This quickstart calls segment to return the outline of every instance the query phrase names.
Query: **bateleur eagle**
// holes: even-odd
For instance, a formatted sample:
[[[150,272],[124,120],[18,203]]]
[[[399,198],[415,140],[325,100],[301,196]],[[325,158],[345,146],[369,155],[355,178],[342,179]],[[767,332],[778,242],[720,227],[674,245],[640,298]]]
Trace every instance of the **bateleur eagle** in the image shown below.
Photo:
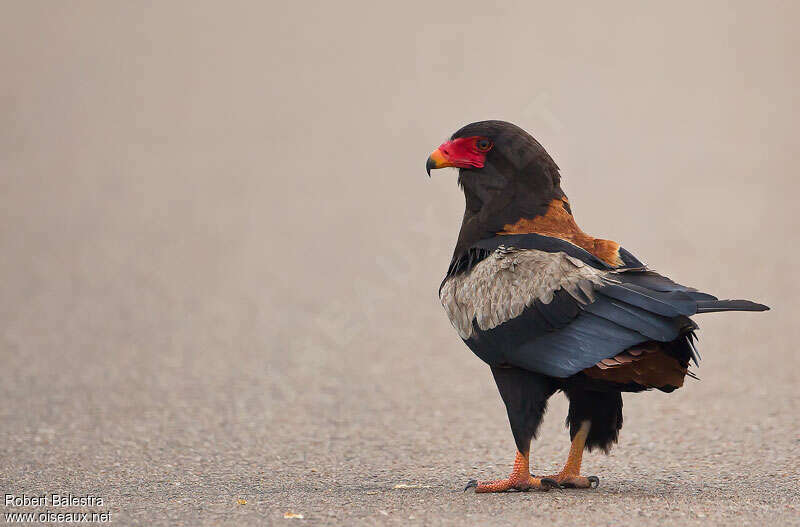
[[[694,314],[721,311],[765,311],[769,307],[746,300],[723,300],[677,283],[653,271],[614,241],[595,238],[583,232],[574,221],[569,201],[561,187],[559,168],[541,145],[523,129],[504,121],[481,121],[464,126],[429,156],[425,170],[458,167],[458,182],[466,196],[466,208],[454,253],[439,293],[449,319],[468,347],[489,365],[506,408],[517,450],[513,471],[508,478],[495,481],[469,481],[475,492],[495,492],[563,487],[588,488],[600,483],[597,477],[579,475],[583,450],[597,448],[608,451],[623,424],[621,392],[637,392],[654,388],[668,393],[682,386],[691,361],[697,362]],[[568,424],[572,443],[565,467],[556,475],[535,478],[529,471],[530,442],[535,437],[549,397],[559,389],[569,398]]]

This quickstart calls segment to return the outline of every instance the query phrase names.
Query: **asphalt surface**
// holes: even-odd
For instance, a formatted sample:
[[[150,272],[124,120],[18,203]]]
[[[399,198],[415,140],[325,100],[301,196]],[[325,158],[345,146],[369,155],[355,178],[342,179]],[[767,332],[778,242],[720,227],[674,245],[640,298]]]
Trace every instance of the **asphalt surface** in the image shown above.
[[[420,260],[410,268],[387,246],[393,279],[364,270],[352,295],[299,303],[285,284],[250,282],[257,271],[224,274],[229,255],[199,243],[192,246],[190,261],[153,235],[130,245],[132,232],[76,214],[82,236],[64,236],[74,228],[46,215],[30,219],[29,228],[4,229],[2,316],[4,321],[0,421],[0,489],[9,494],[68,493],[103,497],[107,505],[87,510],[111,510],[116,525],[246,525],[304,521],[314,524],[367,525],[514,524],[532,520],[554,525],[797,524],[800,493],[798,486],[798,381],[796,349],[785,340],[794,332],[791,307],[776,291],[759,298],[777,308],[766,314],[729,314],[702,318],[700,378],[672,394],[650,393],[625,396],[625,423],[619,444],[608,457],[594,452],[584,458],[585,473],[601,477],[599,489],[485,496],[461,492],[468,479],[503,477],[510,469],[514,450],[503,407],[487,369],[460,343],[436,300],[438,271]],[[555,473],[568,450],[565,399],[556,395],[534,448],[534,471]],[[283,519],[287,511],[305,516],[303,520]],[[157,260],[164,250],[176,261]],[[41,508],[4,507],[5,512]],[[282,303],[258,302],[262,296]]]
[[[747,327],[748,315],[716,319],[703,334],[705,359],[699,373],[704,378],[671,395],[652,393],[625,396],[625,422],[620,443],[608,457],[593,452],[584,458],[585,473],[601,477],[599,489],[484,495],[461,492],[468,479],[505,476],[513,457],[513,445],[503,410],[487,370],[449,334],[417,345],[416,315],[398,316],[390,345],[367,329],[342,342],[328,332],[309,337],[309,327],[291,328],[292,335],[267,343],[260,341],[266,322],[234,305],[209,306],[200,300],[110,284],[105,292],[79,280],[70,283],[62,304],[28,288],[26,297],[16,296],[11,324],[4,329],[0,488],[13,494],[69,493],[104,497],[107,506],[65,510],[110,510],[117,525],[221,525],[282,524],[285,512],[301,513],[310,524],[489,524],[514,525],[528,520],[566,526],[589,520],[595,525],[790,524],[798,521],[798,389],[794,350],[764,343]],[[566,455],[569,440],[562,424],[567,405],[556,395],[534,450],[535,472],[552,474]],[[320,313],[312,326],[335,329],[340,322],[336,311]],[[138,300],[139,314],[126,313],[118,302]],[[753,367],[752,355],[768,351],[770,360]],[[194,305],[189,321],[176,313]],[[4,511],[35,510],[40,508],[5,507]]]
[[[592,14],[529,6],[480,20],[429,4],[386,8],[321,3],[314,11],[257,4],[240,10],[214,5],[17,2],[0,23],[1,112],[6,125],[0,129],[0,490],[3,494],[101,496],[103,506],[1,506],[2,512],[110,511],[114,525],[711,525],[800,525],[800,343],[797,217],[796,36],[796,8],[727,7],[651,12],[609,7]],[[590,234],[617,239],[640,258],[675,279],[728,298],[746,298],[772,305],[771,312],[699,316],[701,367],[680,391],[624,396],[624,429],[611,455],[586,454],[583,473],[601,477],[599,489],[483,495],[462,492],[467,480],[505,477],[515,450],[504,410],[488,369],[465,348],[448,322],[436,296],[457,232],[464,204],[452,172],[427,180],[422,167],[429,152],[466,120],[489,116],[516,120],[540,138],[563,169],[564,183],[579,224]],[[555,395],[533,450],[534,473],[554,473],[567,456],[566,400]],[[491,78],[504,95],[490,97],[478,78]],[[510,62],[492,60],[501,50]]]

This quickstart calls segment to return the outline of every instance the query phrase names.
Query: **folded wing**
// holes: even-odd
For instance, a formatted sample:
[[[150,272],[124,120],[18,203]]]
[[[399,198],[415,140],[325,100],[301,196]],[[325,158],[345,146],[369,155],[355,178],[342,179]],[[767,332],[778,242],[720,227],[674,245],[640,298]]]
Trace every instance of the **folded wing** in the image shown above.
[[[482,359],[492,365],[508,364],[555,377],[568,377],[639,344],[650,341],[670,342],[692,331],[697,327],[689,317],[698,313],[733,310],[764,311],[766,306],[743,300],[719,300],[713,296],[679,284],[646,268],[631,256],[628,260],[636,263],[638,267],[614,269],[589,256],[583,258],[570,246],[570,255],[552,238],[537,236],[517,242],[527,248],[499,245],[469,269],[446,278],[440,290],[440,297],[451,321],[469,347]]]

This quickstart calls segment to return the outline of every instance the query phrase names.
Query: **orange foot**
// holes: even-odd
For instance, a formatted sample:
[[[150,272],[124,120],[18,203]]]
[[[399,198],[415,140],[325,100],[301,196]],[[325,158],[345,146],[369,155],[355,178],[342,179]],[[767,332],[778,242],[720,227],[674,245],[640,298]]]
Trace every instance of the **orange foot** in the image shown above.
[[[599,486],[599,478],[596,476],[590,476],[586,477],[575,474],[568,474],[560,473],[556,475],[547,476],[541,479],[546,479],[554,481],[562,488],[595,488]]]
[[[504,492],[513,489],[519,491],[540,490],[547,491],[553,488],[560,488],[559,483],[553,479],[549,478],[540,478],[532,476],[529,471],[529,464],[528,455],[517,452],[513,470],[510,476],[506,479],[490,481],[483,481],[471,480],[464,489],[475,488],[475,493]]]
[[[515,490],[525,492],[532,490],[548,491],[553,488],[560,488],[559,483],[550,478],[540,478],[529,475],[527,479],[523,478],[518,478],[512,475],[510,478],[500,480],[482,481],[470,480],[464,490],[471,488],[475,488],[475,493],[504,492],[510,490]]]
[[[599,486],[599,478],[595,476],[591,476],[585,477],[580,475],[580,471],[582,455],[591,425],[590,421],[583,421],[572,442],[569,455],[565,465],[559,474],[546,477],[555,480],[561,487],[568,488],[590,488]]]

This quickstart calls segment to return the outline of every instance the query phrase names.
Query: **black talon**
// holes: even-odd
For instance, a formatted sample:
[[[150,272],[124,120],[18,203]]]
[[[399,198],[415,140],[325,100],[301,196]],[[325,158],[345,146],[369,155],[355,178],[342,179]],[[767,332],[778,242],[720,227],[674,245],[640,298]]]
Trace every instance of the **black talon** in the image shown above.
[[[540,482],[542,485],[542,490],[548,491],[553,488],[561,489],[561,485],[555,480],[551,478],[541,478]]]
[[[475,488],[479,485],[478,484],[477,480],[473,479],[468,482],[463,492],[465,492],[470,488]]]
[[[587,478],[590,483],[590,488],[595,488],[599,487],[599,478],[596,476],[588,476]]]

